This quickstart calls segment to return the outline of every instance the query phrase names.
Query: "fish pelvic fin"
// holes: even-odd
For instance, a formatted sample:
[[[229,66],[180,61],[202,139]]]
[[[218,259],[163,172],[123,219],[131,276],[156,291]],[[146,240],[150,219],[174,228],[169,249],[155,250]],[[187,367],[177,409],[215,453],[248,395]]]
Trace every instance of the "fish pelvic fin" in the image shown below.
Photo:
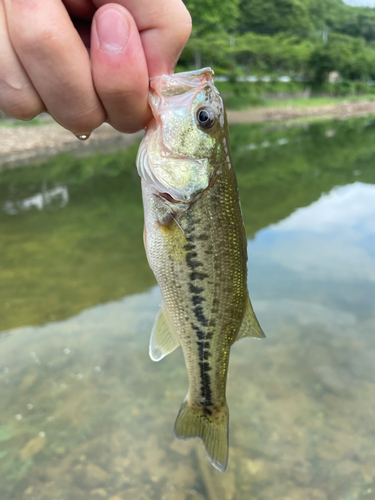
[[[259,323],[253,310],[251,302],[248,297],[244,317],[241,326],[239,330],[235,341],[241,340],[243,338],[248,337],[259,338],[264,338],[266,337]]]
[[[226,405],[212,415],[207,414],[204,408],[193,407],[185,400],[176,419],[175,428],[175,434],[178,439],[183,440],[198,437],[202,440],[209,459],[214,467],[223,473],[226,469],[228,460],[228,433],[229,411]]]
[[[172,352],[179,346],[179,341],[171,325],[166,311],[164,305],[162,305],[157,315],[151,335],[149,347],[149,352],[150,356],[153,361],[159,361]]]

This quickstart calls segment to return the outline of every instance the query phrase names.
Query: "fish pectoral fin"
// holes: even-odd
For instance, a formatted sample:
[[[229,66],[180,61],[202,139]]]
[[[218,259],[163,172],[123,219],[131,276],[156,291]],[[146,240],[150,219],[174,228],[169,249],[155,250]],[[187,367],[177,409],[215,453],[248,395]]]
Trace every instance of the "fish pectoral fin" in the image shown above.
[[[243,320],[239,331],[236,338],[236,341],[240,340],[245,337],[262,338],[266,337],[256,317],[252,307],[250,299],[248,298],[245,312]]]
[[[202,409],[190,406],[187,400],[185,400],[176,419],[175,428],[176,437],[181,440],[186,440],[192,438],[199,437],[203,442],[208,457],[215,468],[222,472],[226,470],[228,459],[228,425],[229,413],[226,405],[217,411],[214,417],[209,415]]]
[[[150,339],[149,352],[150,356],[153,361],[159,361],[172,352],[179,346],[179,341],[176,334],[173,330],[166,312],[164,305],[162,305],[157,315]]]

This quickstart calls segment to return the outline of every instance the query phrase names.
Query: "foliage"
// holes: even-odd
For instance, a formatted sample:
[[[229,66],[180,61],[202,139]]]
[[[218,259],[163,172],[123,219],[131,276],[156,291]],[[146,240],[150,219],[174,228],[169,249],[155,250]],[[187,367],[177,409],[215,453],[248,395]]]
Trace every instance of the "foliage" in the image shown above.
[[[329,27],[329,30],[338,31],[339,29],[352,14],[354,9],[345,4],[342,0],[307,0],[311,22],[315,29],[321,30],[325,27]]]
[[[241,16],[240,17],[239,28],[241,31],[254,30],[265,33],[272,33],[282,31],[304,32],[310,28],[311,24],[309,16],[308,4],[303,0],[241,0],[240,7]]]
[[[185,3],[192,17],[193,23],[194,33],[201,35],[208,35],[210,30],[214,29],[218,30],[235,28],[239,14],[239,0],[222,0],[218,2],[215,0],[185,0]]]
[[[372,75],[374,71],[375,53],[366,47],[363,39],[354,38],[344,35],[335,34],[331,36],[326,44],[316,47],[312,52],[309,61],[309,66],[314,76],[315,81],[319,83],[325,82],[330,71],[338,71],[344,79],[353,80],[362,80],[369,79]]]
[[[372,9],[359,9],[357,13],[347,18],[341,27],[340,31],[345,34],[349,35],[353,37],[359,37],[363,38],[368,42],[375,41],[375,11]]]
[[[260,35],[249,32],[239,36],[236,40],[236,45],[233,51],[237,60],[242,60],[244,66],[252,64],[258,70],[262,69],[268,71],[272,69],[277,72],[287,71],[291,69],[295,71],[301,70],[313,47],[309,40],[303,40],[296,36],[283,33],[278,34],[274,36],[266,35]]]
[[[343,80],[354,81],[364,81],[375,78],[375,9],[349,6],[341,0],[243,0],[216,2],[212,0],[186,0],[186,4],[192,15],[194,28],[193,33],[181,57],[179,64],[181,69],[211,65],[218,74],[243,75],[255,74],[260,75],[298,75],[300,80],[323,86],[327,80],[330,72],[338,70]]]

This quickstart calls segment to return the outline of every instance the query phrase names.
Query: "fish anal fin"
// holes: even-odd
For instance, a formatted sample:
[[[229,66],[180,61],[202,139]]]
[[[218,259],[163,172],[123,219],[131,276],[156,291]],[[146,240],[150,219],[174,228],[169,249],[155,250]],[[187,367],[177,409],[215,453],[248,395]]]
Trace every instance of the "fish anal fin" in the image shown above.
[[[226,469],[228,460],[228,426],[229,414],[227,406],[222,407],[219,411],[215,411],[215,416],[208,415],[203,409],[192,406],[185,400],[176,419],[175,428],[176,437],[181,440],[185,440],[197,437],[202,440],[209,459],[214,467],[223,473]]]
[[[247,337],[260,338],[264,338],[266,337],[256,317],[252,307],[250,299],[248,297],[244,315],[243,320],[235,341],[241,340],[243,338]]]
[[[173,330],[167,315],[164,305],[163,304],[157,315],[150,339],[149,352],[150,356],[153,361],[159,361],[172,352],[179,346],[179,342],[177,336]]]

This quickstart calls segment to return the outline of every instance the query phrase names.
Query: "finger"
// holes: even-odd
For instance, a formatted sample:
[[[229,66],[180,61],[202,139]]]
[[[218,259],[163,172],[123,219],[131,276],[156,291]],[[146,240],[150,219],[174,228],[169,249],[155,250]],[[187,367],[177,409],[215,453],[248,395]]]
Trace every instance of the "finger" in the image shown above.
[[[144,127],[151,118],[151,113],[147,104],[148,88],[148,73],[142,45],[136,25],[132,17],[124,7],[113,3],[102,7],[96,12],[93,23],[91,45],[91,54],[93,77],[96,90],[107,113],[107,121],[115,128],[123,132],[134,132]]]
[[[2,1],[0,0],[0,45],[1,49],[0,54],[0,109],[12,117],[23,120],[27,120],[31,119],[43,111],[44,107],[43,103],[26,74],[12,47],[8,34],[4,8]]]
[[[146,2],[142,2],[138,0],[117,0],[114,2],[123,6],[130,12],[134,19],[140,33],[148,68],[149,76],[153,76],[172,73],[179,57],[179,56],[191,33],[191,18],[189,13],[184,4],[181,0],[155,0]],[[94,5],[99,7],[108,3],[108,0],[93,0]]]
[[[88,134],[102,123],[105,117],[105,112],[95,92],[92,80],[89,56],[72,23],[66,10],[60,0],[35,0],[31,2],[27,0],[5,0],[5,4],[11,41],[22,64],[49,112],[59,123],[77,135]]]

